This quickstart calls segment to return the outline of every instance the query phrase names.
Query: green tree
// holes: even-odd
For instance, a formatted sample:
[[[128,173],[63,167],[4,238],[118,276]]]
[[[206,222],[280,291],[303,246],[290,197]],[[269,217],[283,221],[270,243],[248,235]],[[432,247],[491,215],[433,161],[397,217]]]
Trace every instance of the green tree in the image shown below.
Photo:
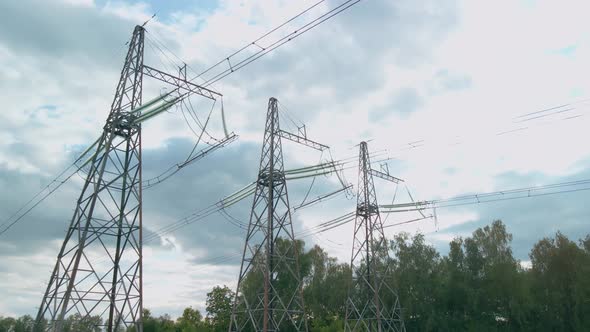
[[[336,258],[331,257],[320,247],[316,245],[310,250],[301,256],[303,278],[304,282],[304,298],[307,312],[309,319],[308,324],[312,330],[331,328],[331,326],[339,326],[338,321],[340,317],[344,317],[348,283],[350,279],[350,270],[347,264],[339,264]]]
[[[212,331],[219,332],[226,332],[229,328],[233,301],[235,294],[225,284],[223,287],[215,286],[211,292],[207,293],[206,307],[207,313],[207,322],[210,326]]]
[[[433,331],[439,329],[436,312],[438,304],[440,269],[440,257],[437,251],[431,246],[427,245],[423,234],[417,234],[411,238],[406,232],[396,236],[391,244],[394,256],[392,267],[395,281],[391,287],[397,291],[400,301],[403,305],[404,322],[408,330],[423,331]]]
[[[274,280],[273,291],[279,302],[285,304],[294,303],[293,294],[298,291],[298,283],[296,278],[290,271],[297,271],[296,266],[295,253],[301,258],[304,247],[304,242],[300,240],[296,240],[294,244],[291,240],[281,238],[277,238],[274,247]],[[250,269],[240,285],[241,289],[242,295],[251,305],[255,305],[260,302],[264,289],[265,251],[261,249],[258,255],[251,263]],[[279,328],[283,331],[289,332],[292,328],[292,324],[287,319],[283,319],[282,324]],[[255,320],[262,320],[262,310],[252,313]],[[275,259],[280,256],[292,258],[281,260]],[[251,327],[249,322],[245,329],[249,330]],[[305,273],[300,273],[300,278],[304,277]],[[244,303],[244,299],[240,299],[240,303]]]
[[[143,328],[144,332],[156,332],[157,330],[157,322],[153,316],[152,315],[150,310],[145,308],[144,308],[142,312]],[[135,327],[131,327],[133,328],[130,328],[130,332],[136,332],[136,331]]]
[[[554,331],[590,331],[590,281],[588,277],[590,273],[590,255],[587,249],[588,237],[581,242],[582,248],[558,231],[554,238],[545,238],[536,243],[530,254],[532,265],[531,275],[535,306],[535,321],[538,328]]]
[[[83,317],[78,313],[68,316],[64,323],[63,332],[101,332],[101,326],[103,322],[100,316]]]
[[[176,332],[176,327],[175,322],[174,322],[169,314],[164,314],[157,318],[156,320],[158,324],[158,327],[157,331],[160,332]]]
[[[466,329],[465,322],[469,308],[469,288],[467,282],[467,271],[465,259],[465,253],[463,249],[463,238],[454,238],[449,245],[449,254],[441,259],[439,282],[439,304],[436,314],[439,319],[439,326],[441,331],[461,331]]]
[[[30,315],[26,315],[22,316],[16,320],[14,328],[14,332],[32,332],[33,330],[35,321],[34,320]]]
[[[497,220],[490,225],[480,228],[473,232],[472,236],[465,239],[463,245],[465,255],[464,262],[465,279],[467,290],[465,295],[469,306],[465,308],[466,318],[466,328],[473,330],[487,331],[504,330],[518,330],[526,322],[523,312],[519,309],[526,299],[527,293],[526,288],[522,283],[520,263],[513,256],[511,246],[512,236],[501,221]]]
[[[191,307],[188,307],[184,309],[182,316],[177,319],[176,326],[176,330],[182,332],[193,332],[202,331],[205,329],[204,325],[202,321],[202,315],[198,310]]]
[[[535,244],[529,255],[532,265],[531,269],[523,269],[519,261],[514,258],[511,247],[512,236],[501,221],[495,221],[489,225],[478,229],[468,237],[456,238],[449,243],[449,253],[443,257],[419,234],[411,236],[403,233],[394,237],[389,244],[393,254],[389,264],[391,270],[386,276],[400,298],[407,331],[590,331],[590,234],[576,243],[559,232],[554,237],[542,239]],[[305,305],[310,331],[329,332],[342,331],[351,272],[350,267],[339,262],[318,245],[304,252],[304,242],[298,241],[294,249],[286,240],[278,240],[275,250],[292,255],[296,249],[299,255]],[[199,310],[188,307],[176,321],[166,314],[156,318],[146,309],[142,312],[144,332],[224,332],[228,329],[234,294],[227,286],[216,286],[207,295],[207,317],[204,322]],[[261,295],[264,257],[260,255],[252,264],[252,268],[241,286],[244,296],[253,298]],[[83,318],[79,315],[71,315],[64,323],[64,332],[99,332],[102,322],[99,316]],[[282,262],[276,275],[276,290],[281,297],[290,292],[297,282],[287,270],[294,267],[291,262]],[[33,319],[26,315],[19,318],[0,317],[0,332],[32,332]],[[385,255],[387,248],[378,248],[379,258],[375,266],[383,269],[386,265]],[[394,301],[392,297],[385,299],[389,306]],[[132,326],[127,332],[136,332]]]
[[[13,331],[14,327],[16,323],[16,319],[15,319],[11,317],[7,317],[5,318],[0,316],[0,332],[8,332]]]

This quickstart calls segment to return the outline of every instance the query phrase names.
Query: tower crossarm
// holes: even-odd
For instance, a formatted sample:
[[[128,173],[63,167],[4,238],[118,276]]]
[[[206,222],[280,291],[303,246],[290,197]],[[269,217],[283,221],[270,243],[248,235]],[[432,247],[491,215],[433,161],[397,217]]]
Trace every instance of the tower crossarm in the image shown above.
[[[294,134],[288,132],[283,130],[278,130],[277,133],[281,137],[289,140],[309,147],[317,150],[322,151],[328,149],[329,147],[320,143],[313,141],[301,136]]]
[[[374,169],[370,169],[369,172],[371,175],[394,183],[404,182],[403,180],[390,175],[380,171],[378,171]]]
[[[143,74],[174,86],[178,89],[183,89],[187,93],[194,93],[202,96],[209,99],[215,100],[219,97],[222,97],[222,94],[194,83],[181,77],[175,76],[154,68],[143,64]]]

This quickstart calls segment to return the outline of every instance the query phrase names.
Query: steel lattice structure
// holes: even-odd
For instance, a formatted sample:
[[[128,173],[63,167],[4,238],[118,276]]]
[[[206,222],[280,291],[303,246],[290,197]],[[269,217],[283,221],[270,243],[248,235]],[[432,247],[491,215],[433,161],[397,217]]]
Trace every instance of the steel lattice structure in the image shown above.
[[[389,273],[389,256],[387,244],[379,211],[373,179],[374,175],[396,182],[400,180],[385,174],[371,169],[367,142],[361,142],[359,157],[359,172],[356,217],[355,221],[351,262],[352,277],[346,304],[345,331],[405,331],[405,327],[402,319],[399,301],[396,293],[386,278]]]
[[[230,331],[307,331],[307,327],[302,292],[302,283],[300,275],[297,244],[294,235],[284,170],[277,100],[271,97],[269,102],[258,177],[244,248],[237,289],[232,312]]]
[[[61,332],[68,317],[75,314],[96,328],[110,332],[123,330],[132,327],[139,332],[143,331],[142,316],[143,303],[142,272],[142,191],[141,122],[168,109],[175,103],[192,94],[197,94],[210,99],[216,99],[220,94],[186,80],[186,76],[178,77],[144,65],[144,47],[145,29],[141,26],[135,26],[113,102],[101,136],[96,144],[96,151],[88,162],[89,168],[85,182],[38,312],[35,329],[56,332]],[[167,95],[173,99],[167,102],[164,95],[142,106],[142,91],[144,75],[172,85],[176,89]],[[154,106],[147,112],[148,106]],[[46,318],[47,325],[43,326]],[[163,104],[156,103],[163,100]]]
[[[134,31],[109,115],[92,162],[72,219],[36,318],[38,322],[48,314],[47,331],[61,331],[66,316],[77,313],[84,317],[97,315],[106,317],[101,327],[113,332],[117,327],[128,327],[141,322],[142,299],[141,212],[141,190],[139,184],[141,180],[141,127],[135,124],[129,111],[142,104],[142,77],[144,29],[138,26]],[[109,262],[102,267],[88,255],[98,253],[102,257],[108,257]]]

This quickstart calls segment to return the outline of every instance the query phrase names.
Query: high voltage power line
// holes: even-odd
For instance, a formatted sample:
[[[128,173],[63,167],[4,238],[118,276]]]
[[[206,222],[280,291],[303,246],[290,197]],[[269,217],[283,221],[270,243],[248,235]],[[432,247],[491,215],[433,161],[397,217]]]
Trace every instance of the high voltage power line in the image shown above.
[[[67,167],[29,200],[3,222],[0,227],[5,227],[0,230],[0,235],[4,233],[11,227],[18,222],[37,206],[69,180],[74,173],[82,170],[78,168],[64,179],[59,179],[79,161],[82,155]],[[301,28],[295,30],[289,35],[271,43],[271,47],[263,47],[256,53],[248,58],[248,62],[240,66],[240,61],[229,73],[225,71],[204,82],[210,84],[212,79],[219,80],[227,75],[264,55],[268,52],[282,46],[284,42],[289,41],[312,28],[322,23],[336,14],[349,8],[361,0],[355,1],[345,1],[336,7],[307,23]],[[199,78],[245,51],[254,46],[260,48],[257,43],[318,6],[326,0],[321,0],[266,33],[195,76],[193,80]],[[576,109],[575,105],[587,103],[588,99],[578,101],[527,113],[514,118],[514,123],[522,123],[572,111]],[[155,39],[149,45],[160,52],[172,62],[166,52],[162,50],[160,46],[164,47],[170,54],[181,60],[160,41]],[[184,110],[193,109],[189,114],[198,123],[200,128],[212,139],[217,140],[205,130],[200,123],[192,106],[188,108],[183,100],[179,107]],[[401,145],[407,149],[414,149],[425,145],[425,140],[415,140]],[[496,136],[528,129],[529,128],[517,128],[512,130],[496,132]],[[561,120],[566,120],[586,115],[578,114],[572,117],[566,117]],[[173,165],[167,172],[174,168],[178,171],[178,165]],[[148,180],[147,187],[154,186]],[[147,37],[145,41],[151,41]],[[46,191],[48,191],[45,195],[41,195]],[[220,79],[216,77],[222,75]],[[56,187],[51,188],[52,184]],[[41,197],[38,201],[34,200]],[[18,214],[25,211],[22,215]]]
[[[59,330],[66,314],[81,310],[78,304],[84,301],[101,303],[101,315],[109,311],[104,327],[111,331],[123,325],[127,327],[141,325],[142,273],[142,245],[217,213],[240,231],[247,230],[248,234],[244,248],[238,285],[246,276],[260,249],[252,239],[251,234],[262,235],[266,246],[264,265],[264,300],[254,307],[245,309],[255,311],[264,305],[264,328],[279,329],[270,312],[275,312],[292,321],[297,330],[307,330],[306,325],[294,321],[305,321],[303,302],[294,301],[298,293],[290,294],[287,308],[274,307],[275,299],[282,300],[272,289],[278,264],[273,265],[273,259],[278,257],[278,261],[294,261],[298,267],[290,271],[301,287],[295,239],[317,235],[343,226],[354,220],[362,225],[362,219],[373,240],[373,231],[382,235],[378,241],[384,241],[383,228],[420,221],[432,217],[423,214],[423,210],[590,190],[590,179],[416,202],[408,191],[412,203],[395,204],[397,185],[392,204],[378,205],[372,178],[377,177],[397,183],[401,180],[372,168],[366,142],[361,142],[361,157],[336,160],[332,158],[309,166],[285,171],[282,156],[281,137],[321,151],[329,147],[307,139],[305,126],[293,120],[288,113],[283,113],[296,128],[292,133],[279,128],[278,100],[270,98],[260,167],[257,180],[223,199],[159,229],[147,236],[142,236],[142,189],[152,187],[171,177],[183,168],[236,139],[227,132],[221,94],[206,88],[354,5],[361,0],[349,0],[310,20],[286,36],[273,38],[262,46],[263,40],[318,6],[326,0],[322,0],[190,79],[186,75],[187,65],[177,67],[180,76],[170,75],[143,64],[145,28],[136,26],[106,125],[102,136],[51,182],[0,225],[1,236],[78,172],[86,172],[87,178],[39,311],[37,323],[47,314],[51,315],[50,323]],[[179,109],[187,126],[196,137],[196,143],[186,158],[152,179],[141,180],[141,122],[165,112],[175,105]],[[356,210],[299,232],[294,233],[291,218],[292,213],[349,192],[351,187],[341,175],[343,171],[357,166],[349,164],[361,161]],[[175,85],[174,90],[142,105],[142,77],[139,73]],[[529,113],[516,117],[514,123],[520,124],[573,111],[580,101]],[[287,180],[313,179],[300,204],[290,207],[286,189]],[[342,187],[334,191],[310,197],[316,178],[336,174]],[[248,224],[232,216],[226,209],[251,196],[255,199]],[[218,97],[221,101],[221,115],[225,138],[218,139],[206,130]],[[383,226],[378,213],[418,211],[423,217]],[[193,93],[213,100],[213,104],[204,122],[199,118],[189,98]],[[367,252],[367,267],[374,259],[369,257],[369,242],[357,240],[366,236],[355,227],[354,238],[361,246],[353,250],[351,268],[357,257],[353,251]],[[273,248],[278,239],[285,234],[293,243],[287,252],[294,250],[294,260]],[[109,259],[103,262],[90,260],[82,250],[92,243]],[[146,44],[174,64],[155,37]],[[237,255],[230,254],[208,258],[202,262],[218,263],[232,261]],[[237,295],[231,320],[237,330],[247,325],[238,324],[237,303],[243,299]],[[99,276],[95,267],[105,262],[113,264],[111,269]],[[380,301],[376,301],[376,324],[381,326]],[[116,237],[116,251],[112,252],[111,243],[100,238]],[[251,48],[260,49],[242,59],[237,56]],[[495,134],[497,136],[528,129],[521,127]],[[408,143],[411,148],[423,146],[425,140]],[[85,315],[90,316],[96,305],[89,310],[82,304]],[[191,82],[196,79],[203,79],[202,87]],[[260,323],[249,313],[253,326]],[[96,205],[103,212],[92,215]],[[584,115],[579,114],[561,119],[568,120]],[[347,304],[346,324],[349,324],[349,309]],[[207,144],[206,148],[197,151],[199,144]],[[356,260],[356,266],[361,269],[362,260]],[[101,298],[85,298],[90,293]],[[374,275],[368,266],[366,276]],[[349,301],[356,302],[349,291]],[[127,249],[126,256],[121,260],[122,252]],[[76,280],[78,271],[84,276]],[[84,167],[90,163],[91,167],[87,172]],[[158,58],[165,69],[168,65]],[[112,278],[111,286],[104,281]],[[108,162],[112,170],[104,169]],[[168,53],[176,56],[163,44]],[[278,206],[280,216],[274,213]],[[90,153],[90,158],[80,163]],[[401,312],[396,304],[394,310]],[[239,285],[236,294],[241,292]]]
[[[276,39],[272,39],[264,45],[259,45],[260,41],[278,31],[284,26],[325,1],[321,0],[277,27],[233,53],[207,69],[199,73],[194,79],[199,78],[226,63],[228,66],[218,72],[214,72],[210,77],[204,79],[203,85],[208,86],[222,79],[236,71],[259,59],[265,55],[309,31],[360,2],[362,0],[348,0],[344,1],[335,7],[324,13],[314,18],[283,37]],[[231,59],[253,47],[259,50],[235,63],[231,63]]]
[[[153,232],[153,235],[146,237],[143,241],[148,242],[168,234],[195,222],[202,220],[215,213],[220,212],[229,207],[251,196],[254,192],[254,182],[247,186],[229,195],[215,203],[208,206],[178,220]],[[328,174],[332,174],[341,171],[338,167],[353,162],[351,161],[337,161],[286,171],[286,175],[295,175],[286,179],[296,179],[309,178]],[[293,212],[313,204],[309,204],[303,206],[299,205],[293,208]],[[339,189],[335,192],[329,193],[328,195],[342,192],[342,189]]]
[[[143,244],[142,209],[142,172],[141,123],[162,113],[194,94],[214,100],[222,98],[221,94],[206,87],[256,60],[359,2],[347,1],[306,24],[299,29],[267,46],[261,51],[231,66],[230,57],[225,58],[232,69],[205,80],[205,85],[198,85],[187,79],[185,65],[179,68],[177,76],[144,64],[145,27],[137,25],[134,30],[112,104],[101,136],[84,154],[96,147],[88,160],[79,166],[74,175],[90,163],[85,182],[48,283],[35,322],[35,328],[39,328],[48,315],[47,330],[62,330],[66,316],[76,311],[83,317],[101,315],[100,328],[110,332],[131,327],[142,330],[141,314],[143,299],[143,278],[142,248]],[[282,156],[281,137],[321,151],[329,147],[298,135],[279,129],[278,108],[276,98],[270,98],[260,170],[256,184],[254,209],[265,204],[265,187],[269,187],[271,200],[274,191],[287,211],[280,211],[279,201],[264,209],[285,214],[286,219],[274,220],[275,214],[269,212],[268,225],[276,224],[278,231],[293,235],[290,209],[286,192],[286,181],[330,174],[329,166],[313,167],[289,173],[285,172]],[[274,284],[274,273],[278,266],[271,263],[270,275],[265,273],[264,330],[268,324],[278,329],[272,313],[286,317],[299,330],[303,325],[307,331],[303,300],[283,302],[282,296],[269,290],[269,283]],[[197,137],[197,142],[185,161],[168,174],[156,177],[155,185],[173,175],[184,166],[205,155],[201,153],[194,154],[205,133],[214,104],[205,122],[200,122],[195,112],[187,110],[201,131],[197,136],[182,109],[183,119]],[[175,87],[173,91],[143,104],[143,76],[154,78]],[[62,185],[64,181],[36,202],[18,218],[0,231],[0,236]],[[109,268],[105,269],[100,262],[90,258],[84,252],[94,249],[109,258]],[[253,216],[247,229],[249,234],[264,234],[273,247],[276,240],[273,235],[252,228]],[[235,310],[240,298],[236,297],[232,320],[236,329],[241,330]],[[247,196],[247,190],[223,205],[232,204]],[[278,263],[287,258],[277,251],[268,255],[271,260],[277,253]],[[222,102],[221,114],[226,140],[230,136],[226,128]],[[290,309],[273,306],[276,300],[286,303]],[[270,172],[264,176],[263,165],[270,165]],[[298,267],[293,276],[301,284]],[[246,240],[246,247],[255,248],[256,244]],[[262,218],[253,212],[258,224]],[[238,283],[246,276],[241,271]],[[244,248],[243,261],[249,253]],[[333,162],[331,166],[337,172],[336,166]],[[249,264],[242,271],[248,272]],[[242,292],[239,286],[235,294]],[[148,46],[153,48],[154,44],[148,42]],[[295,309],[300,314],[292,315]],[[258,321],[250,320],[255,326]],[[265,154],[268,145],[270,153]],[[272,297],[268,303],[268,293]]]
[[[82,154],[52,180],[29,200],[3,222],[0,226],[0,235],[4,234],[10,228],[20,221],[29,213],[63,185],[77,172],[83,169],[80,167],[75,167],[77,163],[81,161],[86,154]],[[515,122],[519,123],[536,120],[542,117],[548,117],[553,115],[571,111],[575,109],[575,105],[589,103],[588,99],[578,101],[527,113],[514,117]],[[144,185],[148,188],[162,182],[162,178],[166,179],[177,172],[186,165],[175,164],[158,176],[151,179],[146,180]],[[416,140],[400,145],[399,150],[411,150],[425,146],[427,144],[425,140]],[[221,144],[216,145],[212,143],[212,148],[204,149],[198,154],[200,158],[233,140],[235,138],[231,138],[231,140],[225,141]],[[496,132],[497,136],[524,130],[531,128],[529,127],[505,131],[506,130]],[[73,168],[74,172],[68,173],[67,177],[63,179],[60,178]],[[572,118],[566,118],[563,120],[568,120]],[[388,158],[381,161],[385,161],[391,158]],[[398,149],[390,151],[393,152]],[[196,122],[196,116],[194,115]],[[209,136],[214,139],[213,136]]]
[[[571,193],[590,190],[590,179],[558,183],[542,186],[537,186],[513,189],[502,191],[491,192],[453,197],[448,199],[443,199],[408,203],[380,205],[380,212],[388,214],[392,213],[413,212],[413,211],[420,212],[427,210],[497,202],[561,194]],[[326,232],[341,227],[355,220],[355,212],[350,212],[339,217],[322,222],[297,234],[298,237],[303,238]],[[417,222],[428,219],[435,218],[436,214],[432,214],[391,224],[384,224],[384,228],[388,228]],[[554,188],[571,188],[566,189],[546,191]]]
[[[405,203],[385,205],[380,205],[383,213],[393,213],[417,211],[423,211],[427,209],[453,207],[468,205],[503,201],[567,193],[590,190],[590,179],[582,179],[580,180],[570,181],[538,186],[534,186],[474,194],[462,195],[449,198],[429,200],[409,203]]]
[[[517,133],[532,129],[536,125],[524,126],[527,123],[565,113],[582,109],[577,105],[582,105],[590,103],[590,99],[584,99],[553,107],[543,109],[519,115],[512,118],[511,122],[518,125],[517,127],[507,128],[498,128],[486,134],[479,134],[476,136],[456,136],[450,141],[444,141],[439,138],[433,139],[415,139],[406,143],[399,144],[396,148],[389,152],[412,151],[419,148],[437,145],[455,146],[463,143],[466,141],[473,142],[487,135],[491,138],[498,137],[514,133]],[[555,124],[560,121],[566,121],[586,116],[588,112],[584,111],[575,115],[562,118],[554,118],[543,125]],[[542,125],[538,123],[536,126]]]
[[[209,86],[226,77],[237,70],[242,68],[283,45],[314,28],[361,1],[362,0],[347,0],[323,14],[318,16],[284,37],[274,40],[266,47],[234,65],[229,71],[223,71],[212,78],[205,80],[204,86]],[[0,236],[25,217],[30,212],[58,189],[65,183],[77,172],[81,170],[81,166],[61,181],[60,177],[67,173],[71,168],[76,166],[76,162],[83,156],[81,156],[63,170],[60,174],[22,206],[12,215],[7,218],[0,226],[5,228],[0,230]],[[251,46],[261,47],[256,43],[278,31],[289,23],[307,13],[318,6],[326,0],[322,0],[312,5],[247,45],[246,45],[204,71],[209,72],[223,63],[244,52]],[[148,42],[148,46],[162,53],[165,57],[169,58],[166,54],[160,47],[157,40],[151,43],[149,38],[145,38]],[[189,81],[199,78],[206,73],[202,72]],[[174,56],[179,58],[163,44],[162,44],[166,50]],[[48,190],[48,194],[42,195],[46,190]],[[41,199],[35,201],[36,197],[41,197]],[[25,211],[23,214],[19,215],[20,211]],[[187,96],[186,95],[179,100],[181,101]],[[49,188],[56,183],[54,188]],[[194,114],[197,122],[196,114]]]
[[[455,196],[450,198],[404,203],[379,205],[381,213],[394,213],[411,212],[415,211],[419,212],[431,209],[445,208],[496,202],[553,195],[563,194],[590,190],[590,179],[580,179],[582,180],[569,181],[545,185],[516,188],[504,190],[474,194]],[[320,223],[296,235],[302,237],[306,237],[318,233],[322,233],[345,225],[354,220],[355,216],[354,212],[350,212],[340,216]],[[434,215],[422,215],[422,217],[386,225],[383,228],[387,228],[420,221],[434,217]]]
[[[64,180],[60,178],[75,166],[78,162],[82,160],[85,154],[82,154],[71,164],[67,167],[47,185],[38,192],[28,201],[4,221],[0,226],[0,235],[1,235],[18,222],[46,199],[64,184],[77,172],[81,170],[81,167],[76,167],[74,171],[68,175]],[[573,105],[580,103],[584,103],[589,102],[586,100],[580,101],[528,113],[516,117],[513,119],[523,119],[527,121],[531,121],[538,118],[540,113],[544,117],[553,115],[557,112],[561,112],[564,110],[571,110]],[[400,146],[405,146],[405,149],[413,149],[421,147],[425,145],[425,140],[419,140],[406,143]],[[175,173],[183,167],[176,164],[163,173],[159,177],[168,178],[166,173],[171,172]],[[154,186],[154,182],[161,183],[157,176],[152,179],[146,180],[145,184],[148,188]],[[214,148],[206,149],[202,150],[206,152],[216,149],[220,146],[213,145]],[[497,134],[504,134],[515,131],[502,131]],[[377,162],[381,162],[389,160],[392,158],[386,158]],[[20,211],[25,211],[23,214],[19,215]],[[38,197],[42,197],[39,200],[35,201]],[[48,191],[45,195],[41,195],[46,191]],[[354,167],[344,168],[349,169]],[[56,186],[51,188],[54,184]],[[535,118],[533,120],[531,116]]]

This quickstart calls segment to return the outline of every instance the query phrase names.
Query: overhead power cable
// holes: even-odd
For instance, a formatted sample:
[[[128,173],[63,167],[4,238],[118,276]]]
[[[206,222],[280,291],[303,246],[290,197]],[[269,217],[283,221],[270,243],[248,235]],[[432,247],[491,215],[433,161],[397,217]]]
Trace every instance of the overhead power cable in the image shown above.
[[[467,202],[443,205],[438,205],[434,204],[427,206],[424,204],[419,203],[421,202],[416,203],[416,207],[402,210],[390,211],[385,211],[381,210],[380,212],[385,213],[399,212],[420,211],[430,208],[435,208],[459,206],[502,201],[542,196],[549,195],[569,193],[590,190],[590,186],[586,187],[566,190],[562,190],[543,193],[531,193],[530,195],[513,197],[509,197],[481,200],[474,202]],[[348,216],[346,215],[339,218],[321,224],[310,229],[297,234],[298,237],[307,237],[317,233],[322,233],[346,225],[355,219],[355,216]],[[432,214],[409,220],[383,226],[383,228],[393,227],[417,222],[428,219],[435,218],[435,214]]]
[[[266,33],[249,43],[244,46],[220,61],[198,74],[195,78],[198,78],[214,69],[215,68],[225,63],[228,59],[232,58],[254,45],[255,45],[263,39],[300,17],[325,1],[326,0],[321,0],[294,16],[289,19],[278,26],[272,29]]]
[[[0,226],[0,236],[7,232],[7,231],[17,223],[52,194],[71,178],[75,174],[76,174],[79,169],[67,176],[64,180],[57,182],[57,184],[54,188],[50,189],[49,188],[55,182],[53,181],[43,189],[39,192],[16,212],[3,222]],[[50,190],[47,193],[37,200],[35,199],[42,193],[48,189]],[[24,212],[14,219],[17,214],[24,210]],[[10,220],[14,218],[11,223]],[[30,206],[27,209],[26,206]]]
[[[163,172],[156,176],[152,178],[142,181],[143,189],[148,189],[153,187],[165,181],[170,178],[184,168],[192,164],[208,155],[214,151],[225,146],[230,143],[234,141],[238,136],[232,133],[230,137],[226,138],[211,146],[205,148],[196,153],[192,152],[187,158],[184,162],[178,163],[173,165]]]
[[[413,223],[432,218],[436,219],[436,212],[430,215],[423,214],[424,210],[431,209],[486,203],[518,199],[551,195],[570,193],[590,190],[590,179],[579,180],[532,187],[521,188],[477,194],[473,194],[457,196],[451,198],[398,204],[388,204],[379,206],[381,213],[388,213],[417,211],[421,213],[421,217],[387,225],[382,228],[388,228]],[[346,225],[356,218],[355,212],[351,212],[340,217],[321,223],[298,234],[297,237],[306,237],[318,233],[322,233]],[[554,190],[557,188],[570,188],[568,189]]]
[[[339,227],[353,220],[356,216],[356,212],[352,211],[336,218],[326,221],[322,222],[315,226],[307,229],[297,234],[298,237],[305,237],[310,235],[315,232],[323,232],[334,228]]]
[[[326,0],[321,0],[265,34],[232,54],[195,77],[191,81],[220,65],[225,61],[230,63],[230,59],[242,52],[252,45],[260,48],[260,50],[235,64],[230,66],[230,68],[225,70],[210,78],[205,80],[205,86],[209,86],[267,54],[319,25],[356,4],[362,0],[347,0],[334,8],[303,25],[289,34],[271,43],[264,48],[256,43],[267,37],[324,2]],[[34,203],[35,199],[45,191],[51,184],[56,182],[58,178],[50,183],[47,187],[35,195],[24,205],[6,220],[3,223],[1,227],[7,224],[9,225],[0,231],[0,235],[4,233],[13,225],[20,220],[34,208],[54,192],[70,178],[80,170],[79,168],[69,175],[65,180],[60,182],[57,187],[51,190],[38,201]],[[148,45],[162,54],[174,63],[156,42],[151,43],[148,41]],[[9,221],[13,219],[31,203],[33,204],[31,208],[27,210],[12,222]],[[65,169],[60,175],[64,174],[76,164],[74,163]],[[173,53],[168,49],[168,53]],[[163,64],[164,68],[167,65]]]
[[[194,72],[198,74],[189,80],[202,79],[201,86],[208,87],[222,79],[257,60],[269,53],[316,27],[360,2],[362,0],[345,0],[327,11],[312,18],[302,25],[281,37],[279,36],[271,38],[279,33],[291,23],[309,13],[327,0],[320,0],[279,25],[220,60],[211,66],[197,73],[196,70],[188,65],[160,41],[154,33],[150,33],[153,38],[153,47],[172,63],[178,64],[167,55],[163,48],[174,57]],[[241,59],[235,59],[244,52],[254,52]],[[265,41],[265,45],[260,44]],[[217,72],[215,68],[220,68]]]
[[[415,139],[406,143],[401,144],[394,150],[389,152],[406,151],[410,151],[427,146],[439,146],[443,144],[450,146],[460,145],[466,141],[472,142],[476,139],[488,135],[491,137],[497,137],[520,132],[528,130],[535,127],[527,124],[536,120],[570,112],[576,110],[580,110],[580,105],[589,104],[590,99],[584,99],[540,110],[526,113],[512,118],[512,123],[515,124],[508,128],[497,129],[483,134],[478,134],[477,137],[464,137],[456,136],[450,141],[446,141],[439,139]],[[584,112],[568,117],[556,118],[545,124],[553,124],[559,121],[565,121],[585,116],[589,112]]]
[[[590,190],[590,179],[583,179],[581,180],[571,181],[552,184],[539,186],[535,186],[483,193],[457,196],[449,198],[415,202],[416,203],[405,203],[389,205],[380,205],[381,213],[392,213],[414,211],[423,211],[434,207],[439,208],[468,205],[501,201],[525,198],[567,193]]]
[[[590,99],[583,99],[581,100],[565,104],[536,111],[531,112],[514,117],[514,122],[519,123],[517,122],[522,122],[529,121],[557,114],[568,112],[576,109],[575,105],[589,103]]]
[[[430,216],[421,217],[405,221],[387,225],[383,226],[384,230],[386,228],[394,227],[407,224],[418,222],[423,220],[433,218],[433,216],[432,215],[428,215]]]
[[[37,193],[10,216],[4,220],[0,227],[0,236],[6,232],[46,199],[64,184],[86,164],[86,163],[81,166],[76,165],[78,162],[84,159],[95,145],[97,144],[98,140],[97,140],[84,151],[69,165]],[[63,179],[60,179],[73,168],[76,168]]]
[[[253,62],[283,45],[291,41],[351,7],[362,0],[347,0],[325,13],[320,15],[296,29],[287,35],[270,42],[266,45],[259,45],[260,41],[276,32],[286,25],[309,11],[324,1],[322,0],[303,11],[267,33],[236,51],[200,73],[192,79],[201,78],[206,74],[210,73],[219,66],[227,64],[221,72],[215,72],[209,77],[204,79],[203,85],[206,87],[220,80]],[[245,58],[233,63],[232,60],[238,55],[250,48],[257,48],[258,50]]]
[[[144,242],[148,242],[164,236],[164,235],[175,231],[186,226],[202,220],[216,213],[221,213],[226,218],[233,219],[227,212],[221,211],[249,197],[254,193],[256,187],[254,181],[239,190],[202,209],[196,211],[168,225],[162,227],[157,230],[150,236],[144,237]],[[349,161],[343,162],[337,161],[333,163],[327,163],[318,165],[320,170],[324,168],[331,168],[331,171],[317,171],[318,167],[312,166],[289,170],[284,173],[299,174],[302,169],[309,173],[294,177],[286,177],[291,180],[323,175],[335,171],[334,163],[335,165],[351,162]],[[339,189],[334,192],[319,196],[310,201],[302,206],[296,207],[299,209],[310,206],[323,200],[329,199],[348,188],[343,189]],[[232,224],[239,227],[244,224],[232,219]]]
[[[23,205],[0,225],[0,235],[4,234],[12,227],[19,222],[35,208],[44,201],[70,179],[75,174],[83,170],[83,168],[88,162],[88,160],[80,165],[76,165],[83,160],[92,150],[95,143],[89,147],[71,164],[67,167],[55,178],[41,190],[34,195],[30,200]],[[340,171],[351,168],[343,166],[356,161],[357,156],[346,158],[336,161],[295,169],[285,171],[286,174],[303,174],[307,177],[329,174],[333,173],[338,174],[336,170]],[[224,144],[237,137],[231,135],[228,139],[222,140],[219,144],[202,150],[185,163],[174,165],[170,168],[158,176],[143,181],[144,188],[149,188],[166,180],[183,168],[193,163]],[[382,150],[374,154],[374,156],[384,155]],[[247,196],[240,198],[230,203],[234,204]],[[332,168],[332,171],[316,172],[319,170],[324,170]],[[388,159],[374,161],[376,163],[381,162]],[[67,176],[63,179],[60,178],[67,173]],[[69,173],[73,166],[75,169]],[[316,173],[304,173],[312,171]],[[55,183],[55,187],[51,188]],[[217,212],[216,210],[210,214]],[[45,195],[42,194],[47,191]]]

